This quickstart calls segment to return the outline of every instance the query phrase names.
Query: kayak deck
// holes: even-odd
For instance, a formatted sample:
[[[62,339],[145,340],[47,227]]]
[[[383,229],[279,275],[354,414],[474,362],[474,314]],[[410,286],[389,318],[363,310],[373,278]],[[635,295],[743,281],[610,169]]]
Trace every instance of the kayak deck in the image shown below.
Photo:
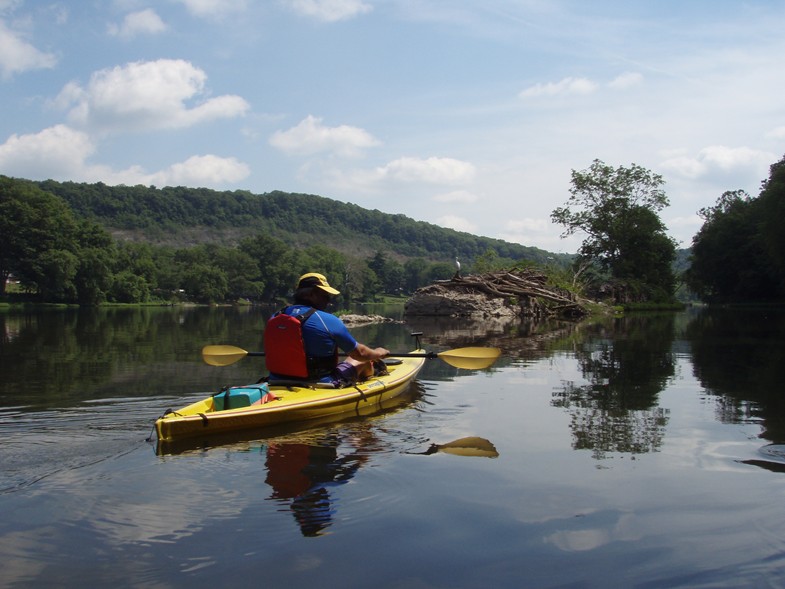
[[[352,413],[359,413],[368,407],[392,398],[403,393],[425,363],[425,357],[407,358],[396,364],[387,365],[388,374],[373,377],[352,387],[336,388],[320,386],[316,383],[293,383],[288,386],[270,385],[266,403],[264,398],[268,390],[260,385],[249,385],[240,391],[249,394],[252,405],[226,409],[223,393],[212,395],[176,411],[168,411],[154,423],[159,441],[171,441],[201,435],[267,427],[285,423],[307,421],[322,417]],[[413,353],[423,353],[422,349]]]

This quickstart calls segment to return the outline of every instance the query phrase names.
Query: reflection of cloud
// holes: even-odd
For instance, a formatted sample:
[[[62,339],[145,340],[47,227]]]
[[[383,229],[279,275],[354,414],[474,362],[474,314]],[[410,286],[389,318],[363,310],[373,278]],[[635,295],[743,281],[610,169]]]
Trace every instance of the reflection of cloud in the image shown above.
[[[4,582],[9,586],[30,584],[30,579],[34,579],[48,567],[47,557],[56,549],[57,544],[52,542],[52,538],[56,536],[54,526],[43,526],[36,530],[36,534],[31,534],[26,527],[24,531],[12,531],[0,537],[0,552],[3,556],[3,574]],[[39,555],[39,558],[29,558],[32,554]]]
[[[642,533],[636,530],[636,517],[632,514],[621,514],[617,522],[611,527],[601,527],[572,530],[560,530],[546,537],[545,541],[566,552],[579,552],[593,550],[612,542],[625,541],[635,541],[642,538]]]

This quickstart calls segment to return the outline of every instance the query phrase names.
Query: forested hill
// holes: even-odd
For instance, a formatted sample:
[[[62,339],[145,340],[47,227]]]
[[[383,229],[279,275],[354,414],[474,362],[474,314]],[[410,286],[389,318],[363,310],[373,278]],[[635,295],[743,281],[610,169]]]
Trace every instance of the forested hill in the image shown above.
[[[219,191],[181,187],[110,186],[102,184],[47,181],[34,182],[43,190],[59,196],[68,202],[75,214],[93,219],[115,235],[133,239],[180,246],[211,242],[232,245],[244,237],[265,233],[293,244],[310,245],[316,242],[355,256],[367,255],[380,250],[406,257],[421,257],[433,260],[474,259],[492,249],[501,258],[545,262],[552,254],[540,249],[456,231],[399,215],[389,214],[319,196],[276,191],[256,195],[248,191]]]

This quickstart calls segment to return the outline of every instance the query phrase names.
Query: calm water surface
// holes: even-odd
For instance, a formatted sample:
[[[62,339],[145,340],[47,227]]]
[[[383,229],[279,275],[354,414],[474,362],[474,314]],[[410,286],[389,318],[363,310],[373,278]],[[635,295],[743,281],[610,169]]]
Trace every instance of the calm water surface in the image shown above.
[[[784,587],[785,583],[785,403],[781,376],[785,358],[785,314],[775,310],[691,312],[627,317],[598,324],[560,325],[555,333],[540,326],[424,320],[409,325],[387,324],[353,329],[362,341],[408,352],[413,329],[425,331],[428,348],[437,350],[468,345],[499,345],[506,353],[491,369],[475,372],[455,369],[436,359],[428,362],[406,398],[369,416],[297,429],[262,431],[164,449],[147,440],[156,417],[224,386],[254,382],[265,368],[257,357],[223,369],[203,365],[198,352],[207,343],[227,343],[259,350],[263,310],[178,309],[0,312],[0,587],[374,587],[385,588]],[[496,458],[424,451],[470,435],[488,440],[499,454]]]

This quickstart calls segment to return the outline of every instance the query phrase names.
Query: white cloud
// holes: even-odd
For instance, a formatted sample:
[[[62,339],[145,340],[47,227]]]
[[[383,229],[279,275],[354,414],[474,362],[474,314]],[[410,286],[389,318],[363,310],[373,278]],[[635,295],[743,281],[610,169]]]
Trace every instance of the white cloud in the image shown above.
[[[210,154],[194,156],[159,171],[149,172],[137,165],[117,171],[105,166],[84,166],[78,179],[88,182],[103,182],[110,185],[124,184],[129,185],[181,186],[219,188],[242,181],[249,176],[249,166],[233,157],[226,158]]]
[[[211,98],[189,109],[185,102],[205,93],[204,87],[207,76],[202,70],[183,60],[160,59],[155,61],[137,62],[98,71],[93,73],[87,87],[83,88],[74,82],[67,84],[56,99],[56,104],[70,109],[69,120],[74,124],[101,131],[138,130],[181,128],[216,119],[237,117],[245,114],[249,108],[248,103],[239,96],[227,95]]]
[[[587,78],[566,77],[557,82],[539,83],[520,92],[519,97],[524,98],[551,97],[573,95],[587,95],[595,92],[600,88],[600,84]],[[643,75],[637,72],[624,72],[606,84],[609,89],[624,90],[641,84],[643,80]]]
[[[309,115],[296,126],[286,131],[278,131],[271,136],[269,143],[274,147],[290,155],[311,155],[322,152],[331,152],[344,156],[356,156],[363,149],[379,145],[379,141],[366,131],[360,128],[344,125],[336,127],[328,127],[322,124],[322,119]]]
[[[42,52],[26,41],[18,34],[7,28],[4,22],[0,19],[0,72],[3,78],[7,78],[14,74],[36,69],[52,68],[57,62],[56,57],[50,53]]]
[[[462,217],[453,215],[446,215],[436,219],[436,223],[441,226],[453,229],[459,231],[471,233],[477,231],[477,225]]]
[[[785,125],[774,128],[770,131],[766,133],[766,137],[768,138],[781,139],[785,139]]]
[[[161,33],[167,30],[166,25],[154,10],[148,8],[144,10],[127,14],[124,19],[121,25],[109,24],[109,34],[123,38],[129,39],[141,34],[154,34]]]
[[[296,12],[303,15],[328,22],[332,22],[349,19],[372,10],[372,6],[360,0],[287,0],[287,4]]]
[[[220,18],[230,14],[244,12],[248,4],[247,0],[179,0],[179,2],[186,6],[187,10],[194,15],[198,17],[207,19],[216,17]]]
[[[771,153],[746,147],[732,148],[726,146],[716,145],[701,149],[696,156],[680,155],[667,159],[659,164],[662,169],[693,180],[715,174],[727,175],[732,174],[738,174],[760,176],[762,172],[765,176],[768,166],[777,159],[775,155]]]
[[[34,179],[58,178],[70,179],[72,172],[82,169],[85,159],[95,151],[95,147],[87,134],[70,128],[64,125],[57,125],[35,134],[11,135],[6,142],[0,145],[0,167],[6,175]]]
[[[472,203],[477,201],[479,197],[475,194],[465,190],[458,190],[440,194],[433,197],[433,200],[437,202],[448,203]]]
[[[523,218],[519,219],[511,219],[505,223],[498,235],[500,239],[529,246],[537,247],[551,251],[578,251],[583,237],[577,234],[566,238],[561,238],[562,227],[551,223],[549,219],[541,218]]]
[[[162,171],[150,175],[144,184],[169,185],[203,186],[212,187],[221,186],[227,183],[236,183],[247,178],[250,172],[248,165],[232,157],[226,158],[213,155],[202,155],[200,156],[192,156],[183,162],[177,163]]]
[[[627,72],[618,76],[607,84],[610,88],[623,90],[638,85],[643,82],[643,75],[637,72]]]
[[[471,163],[451,158],[432,157],[425,159],[405,157],[393,161],[375,170],[378,180],[394,180],[404,182],[424,182],[434,184],[462,184],[470,182],[475,177],[476,169]]]
[[[574,94],[583,95],[592,93],[597,89],[598,84],[586,78],[581,78],[567,77],[558,82],[545,84],[539,83],[524,90],[518,95],[522,98],[530,98],[544,96],[548,97],[551,96],[570,95]]]
[[[237,183],[249,176],[249,167],[235,158],[225,158],[213,155],[193,156],[184,161],[157,172],[147,173],[139,166],[132,166],[124,170],[116,171],[107,166],[88,164],[88,158],[96,152],[96,146],[87,134],[64,125],[57,125],[35,134],[13,135],[0,147],[0,167],[6,175],[31,179],[49,179],[134,185],[138,184],[175,185],[221,187],[228,183]]]
[[[505,224],[505,230],[513,233],[528,232],[543,233],[551,230],[552,225],[548,220],[544,219],[525,218],[523,219],[519,219],[507,221]]]
[[[464,185],[473,181],[476,174],[475,166],[468,162],[450,158],[431,157],[425,159],[404,157],[374,168],[360,168],[349,170],[321,162],[310,162],[300,169],[301,177],[312,184],[318,184],[323,188],[326,184],[339,191],[362,194],[366,197],[369,193],[394,192],[393,199],[414,198],[418,199],[418,210],[427,204],[429,189],[426,185],[444,185],[449,186]],[[452,198],[452,202],[457,202],[462,199],[468,203],[472,198],[469,192],[457,191],[449,195],[430,199],[447,203],[447,198]],[[407,184],[404,198],[396,184]]]

